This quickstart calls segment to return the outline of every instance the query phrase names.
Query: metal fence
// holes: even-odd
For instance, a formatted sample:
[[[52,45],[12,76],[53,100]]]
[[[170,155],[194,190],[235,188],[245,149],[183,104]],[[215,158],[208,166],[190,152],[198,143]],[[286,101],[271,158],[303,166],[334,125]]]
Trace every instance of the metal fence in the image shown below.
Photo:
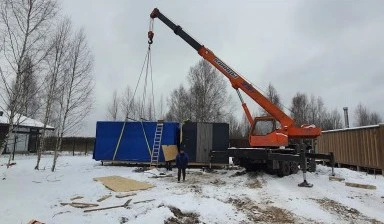
[[[62,147],[61,151],[66,151],[73,152],[74,155],[75,153],[76,152],[84,152],[84,154],[90,153],[93,152],[95,138],[91,137],[64,137],[62,143]],[[50,138],[46,138],[45,147],[47,149],[54,149],[57,142],[57,138],[55,137],[48,137]]]
[[[384,170],[384,123],[379,125],[365,126],[364,127],[343,129],[328,131],[323,131],[318,140],[318,152],[323,153],[334,152],[336,163],[344,164],[359,167]]]

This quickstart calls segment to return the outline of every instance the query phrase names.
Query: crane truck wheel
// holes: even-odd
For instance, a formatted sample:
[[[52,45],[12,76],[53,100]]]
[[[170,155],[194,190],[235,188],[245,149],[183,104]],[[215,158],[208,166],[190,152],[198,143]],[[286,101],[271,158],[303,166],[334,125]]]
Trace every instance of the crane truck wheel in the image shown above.
[[[252,171],[256,170],[255,169],[254,164],[253,164],[247,159],[243,158],[239,158],[238,161],[239,166],[244,167],[247,172]]]
[[[290,175],[291,169],[291,167],[290,162],[286,161],[280,161],[279,164],[279,168],[277,172],[278,176],[281,177],[287,176]]]
[[[308,163],[308,171],[311,172],[315,172],[316,170],[316,163],[315,159],[310,159]]]
[[[290,170],[291,174],[297,174],[299,170],[298,163],[296,162],[291,162],[290,165]]]

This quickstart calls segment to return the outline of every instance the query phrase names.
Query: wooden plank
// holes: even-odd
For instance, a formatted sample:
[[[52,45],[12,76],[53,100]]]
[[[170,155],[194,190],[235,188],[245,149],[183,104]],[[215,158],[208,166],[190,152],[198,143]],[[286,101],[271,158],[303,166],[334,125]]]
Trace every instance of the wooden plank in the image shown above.
[[[353,183],[349,182],[345,182],[346,187],[347,186],[359,188],[370,189],[375,190],[376,188],[377,187],[373,185],[363,184]]]
[[[144,203],[148,202],[155,201],[155,199],[149,199],[151,200],[146,200],[134,202],[133,204]]]
[[[352,131],[350,132],[351,138],[351,143],[350,141],[351,147],[355,148],[354,149],[354,153],[353,155],[355,163],[356,164],[360,164],[360,160],[359,162],[361,156],[359,155],[361,155],[360,152],[361,154],[360,148],[358,144],[358,132],[354,131]]]
[[[357,156],[358,156],[357,160],[359,165],[360,165],[364,164],[362,162],[362,142],[358,131],[355,131],[354,134],[354,136],[356,140],[356,148],[358,151]]]
[[[364,145],[364,152],[363,150],[364,154],[363,153],[364,157],[363,156],[364,160],[363,163],[360,165],[365,166],[368,162],[368,153],[367,155],[368,149],[368,141],[366,133],[363,129],[362,132],[363,137],[364,141],[363,139]]]
[[[376,129],[371,129],[371,142],[372,154],[371,152],[372,157],[371,161],[372,165],[372,167],[376,169],[379,168],[377,161],[378,154],[377,153],[376,140],[376,136],[378,129],[374,128]]]
[[[340,145],[341,152],[340,150],[341,158],[340,156],[341,160],[340,163],[348,163],[348,160],[347,155],[348,155],[346,146],[342,143],[345,143],[345,132],[342,132],[340,133],[341,137],[338,142],[339,147]]]
[[[345,178],[330,176],[329,175],[329,180],[334,181],[339,181],[340,182],[345,180]]]
[[[82,196],[78,196],[74,197],[70,199],[71,201],[79,199],[82,199],[84,197]]]
[[[32,219],[34,220],[31,220],[27,223],[30,224],[46,224],[44,223],[39,221]]]
[[[377,142],[380,129],[375,129],[373,138],[373,142],[375,151],[374,150],[375,154],[374,152],[375,165],[379,170],[380,168],[380,158],[379,151],[378,140]]]
[[[378,165],[382,170],[382,174],[384,177],[384,124],[380,124],[379,126],[377,138],[378,144],[378,156],[379,160]]]
[[[129,193],[125,194],[121,194],[114,196],[117,198],[123,198],[131,196],[135,196],[137,193]]]
[[[365,133],[364,129],[360,129],[358,130],[359,136],[361,139],[362,143],[361,147],[362,146],[360,150],[361,150],[361,160],[359,165],[361,166],[365,166],[367,163],[367,144],[366,131]]]
[[[111,197],[112,196],[110,193],[109,195],[105,195],[98,199],[97,202],[101,202]]]
[[[104,177],[94,178],[94,180],[99,181],[109,189],[110,189],[116,192],[125,192],[139,190],[145,190],[154,187],[153,185],[147,183],[134,180],[118,176],[106,176],[108,177]]]
[[[366,131],[367,141],[367,161],[366,166],[368,167],[372,167],[372,160],[373,156],[372,155],[371,138],[371,129],[367,129]]]
[[[88,212],[97,211],[110,209],[124,207],[124,208],[128,208],[129,204],[130,203],[132,199],[130,199],[122,205],[119,205],[106,207],[94,209],[84,210],[84,212]]]
[[[175,160],[176,157],[178,153],[178,150],[177,145],[162,145],[162,150],[164,155],[165,161],[170,161]]]
[[[342,132],[340,133],[341,137],[339,140],[339,143],[338,143],[340,147],[341,151],[341,156],[342,160],[341,161],[342,163],[346,163],[348,160],[348,149],[345,144],[346,140],[346,139],[345,135],[346,136],[345,132]]]
[[[72,202],[70,203],[60,203],[62,206],[69,205],[76,208],[84,208],[95,207],[99,206],[98,204],[88,203],[82,203]]]
[[[345,151],[348,163],[352,163],[352,164],[354,163],[353,158],[354,153],[353,149],[354,148],[350,146],[349,141],[349,137],[350,133],[351,132],[347,131],[342,132],[344,133],[344,143],[343,143],[346,149],[346,151]]]

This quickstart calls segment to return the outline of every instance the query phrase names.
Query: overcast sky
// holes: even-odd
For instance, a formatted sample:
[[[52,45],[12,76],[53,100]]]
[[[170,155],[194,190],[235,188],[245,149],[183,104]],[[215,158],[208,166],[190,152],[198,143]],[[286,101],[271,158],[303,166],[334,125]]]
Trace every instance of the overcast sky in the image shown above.
[[[95,98],[95,108],[81,134],[88,136],[95,136],[96,121],[105,120],[107,105],[111,101],[113,90],[123,91],[129,84],[133,89],[137,81],[147,48],[147,38],[149,15],[153,8],[157,7],[168,17],[207,47],[234,69],[260,88],[265,89],[270,81],[282,98],[284,106],[289,107],[291,99],[298,91],[321,96],[329,109],[337,108],[341,113],[344,106],[348,106],[352,118],[354,108],[360,102],[384,117],[384,55],[384,0],[372,1],[310,1],[276,1],[205,1],[201,0],[185,1],[72,0],[62,1],[63,13],[70,17],[76,27],[84,27],[95,58],[94,76],[96,81]],[[152,47],[152,60],[156,101],[163,95],[166,99],[172,89],[181,84],[187,84],[187,74],[190,67],[201,59],[197,52],[177,36],[159,20],[155,20],[155,35]],[[228,81],[228,90],[233,96],[234,102],[239,102]],[[242,112],[240,103],[236,111]]]

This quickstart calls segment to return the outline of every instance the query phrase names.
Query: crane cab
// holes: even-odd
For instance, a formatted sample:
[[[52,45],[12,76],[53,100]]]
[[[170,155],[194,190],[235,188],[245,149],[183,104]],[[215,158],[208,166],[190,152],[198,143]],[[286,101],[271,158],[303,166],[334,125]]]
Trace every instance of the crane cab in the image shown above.
[[[288,146],[288,134],[286,130],[282,130],[280,124],[274,117],[270,116],[264,116],[260,117],[254,117],[249,134],[249,142],[252,147],[275,147]]]

